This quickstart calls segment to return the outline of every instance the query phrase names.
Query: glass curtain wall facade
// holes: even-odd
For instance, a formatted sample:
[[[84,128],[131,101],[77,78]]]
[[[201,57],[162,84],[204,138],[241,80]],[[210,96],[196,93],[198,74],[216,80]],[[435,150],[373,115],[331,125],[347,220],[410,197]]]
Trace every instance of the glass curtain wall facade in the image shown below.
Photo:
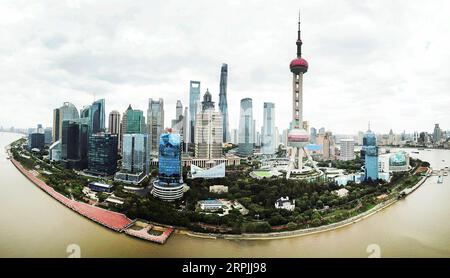
[[[90,122],[90,129],[91,134],[93,134],[106,131],[105,130],[105,99],[101,99],[96,101],[91,105]]]
[[[181,151],[181,138],[179,134],[166,133],[160,136],[159,149],[159,171],[158,180],[154,182],[152,193],[154,196],[166,201],[172,201],[181,198],[183,195],[183,179],[182,174]]]
[[[159,139],[164,129],[164,103],[162,98],[158,100],[149,99],[147,114],[147,130],[151,137],[152,151],[153,154],[156,155],[158,149]]]
[[[230,142],[231,138],[230,137],[229,124],[228,115],[227,94],[227,85],[228,69],[228,65],[224,63],[221,68],[220,81],[219,105],[220,112],[222,116],[222,120],[223,122],[222,126],[223,134],[223,142]]]
[[[376,136],[373,132],[369,130],[365,135],[363,139],[363,147],[365,154],[365,180],[369,180],[369,177],[371,180],[375,180],[379,178],[378,171],[379,166],[378,163],[378,149],[376,141]]]
[[[253,152],[253,141],[254,137],[253,132],[254,131],[253,124],[252,102],[252,98],[246,98],[241,100],[240,109],[239,133],[238,154],[242,156],[250,156]]]
[[[267,155],[271,155],[275,153],[275,104],[273,103],[269,103],[265,102],[264,104],[263,117],[263,123],[262,146],[262,153]]]
[[[122,157],[122,163],[120,171],[116,173],[115,178],[113,179],[127,183],[139,184],[150,172],[150,163],[151,159],[150,155],[151,147],[149,136],[148,134],[123,134]]]
[[[201,85],[200,81],[190,81],[190,91],[189,96],[190,100],[189,104],[190,122],[190,143],[194,143],[195,141],[195,125],[198,106],[200,99],[200,85]]]
[[[117,134],[98,133],[92,134],[89,138],[88,165],[88,172],[92,174],[103,176],[108,176],[112,175],[116,172],[117,168],[117,160],[118,138]]]

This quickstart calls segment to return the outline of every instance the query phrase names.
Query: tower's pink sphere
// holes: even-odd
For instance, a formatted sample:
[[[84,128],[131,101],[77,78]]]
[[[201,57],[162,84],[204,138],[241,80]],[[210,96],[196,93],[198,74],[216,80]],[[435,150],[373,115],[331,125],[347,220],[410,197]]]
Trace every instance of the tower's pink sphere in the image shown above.
[[[293,60],[292,60],[290,64],[290,68],[291,72],[298,74],[299,73],[306,73],[308,69],[308,63],[305,59],[301,58],[297,58]]]

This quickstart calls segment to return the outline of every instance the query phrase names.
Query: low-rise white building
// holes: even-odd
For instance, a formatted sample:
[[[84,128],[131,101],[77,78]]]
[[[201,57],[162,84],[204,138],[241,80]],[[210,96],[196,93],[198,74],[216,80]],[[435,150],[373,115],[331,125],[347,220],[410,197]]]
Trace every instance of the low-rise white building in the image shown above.
[[[333,192],[340,198],[342,198],[348,196],[348,192],[350,192],[346,189],[344,188],[340,188],[342,189],[336,190]]]
[[[228,186],[220,185],[214,185],[209,187],[209,191],[212,193],[222,194],[223,193],[228,193]]]
[[[276,200],[275,204],[275,208],[280,209],[284,209],[289,211],[293,211],[295,208],[295,200],[289,200],[289,199],[288,195],[287,197],[282,197],[277,200]]]

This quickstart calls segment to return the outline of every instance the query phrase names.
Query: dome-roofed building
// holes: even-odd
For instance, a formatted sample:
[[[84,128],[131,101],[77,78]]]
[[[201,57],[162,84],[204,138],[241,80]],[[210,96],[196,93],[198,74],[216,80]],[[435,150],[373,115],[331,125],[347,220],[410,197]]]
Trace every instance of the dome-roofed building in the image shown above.
[[[405,171],[409,170],[409,156],[407,153],[403,151],[399,151],[399,152],[392,154],[389,158],[389,170],[393,172],[398,172]]]

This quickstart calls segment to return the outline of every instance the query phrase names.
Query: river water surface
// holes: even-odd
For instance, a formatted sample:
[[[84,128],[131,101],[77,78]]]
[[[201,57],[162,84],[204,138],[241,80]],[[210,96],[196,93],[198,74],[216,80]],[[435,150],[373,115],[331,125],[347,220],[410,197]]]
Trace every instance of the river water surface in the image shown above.
[[[81,257],[368,257],[378,249],[381,257],[450,257],[450,176],[444,177],[444,183],[438,185],[436,176],[431,177],[417,190],[405,199],[370,217],[357,223],[337,230],[311,235],[293,238],[253,241],[195,238],[184,235],[172,235],[165,245],[154,244],[111,231],[77,214],[54,200],[30,182],[7,160],[3,147],[22,136],[10,133],[0,133],[0,222],[0,257],[68,257],[67,247],[72,244],[79,245]],[[410,154],[430,162],[433,169],[440,169],[450,165],[450,150],[423,150],[418,154]],[[405,149],[409,152],[414,149]]]

